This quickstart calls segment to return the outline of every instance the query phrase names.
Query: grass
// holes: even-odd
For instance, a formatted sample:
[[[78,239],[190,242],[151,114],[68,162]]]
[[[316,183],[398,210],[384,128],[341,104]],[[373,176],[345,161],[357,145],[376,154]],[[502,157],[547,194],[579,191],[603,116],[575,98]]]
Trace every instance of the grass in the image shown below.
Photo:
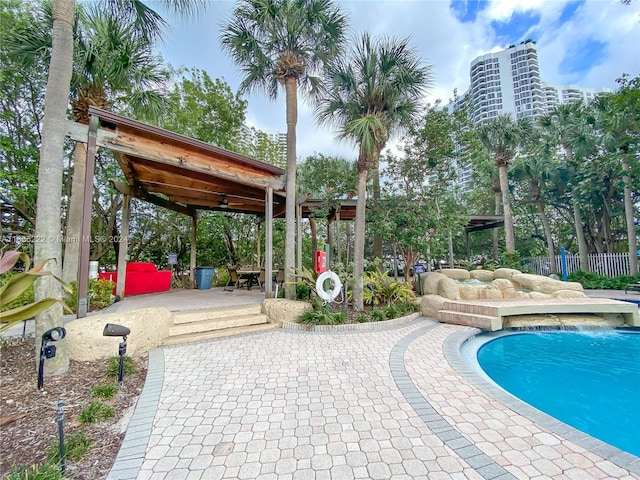
[[[53,462],[47,462],[42,465],[33,465],[29,467],[25,466],[13,466],[12,471],[5,477],[5,480],[64,480],[61,471],[60,464]]]
[[[115,409],[99,401],[93,401],[84,408],[80,413],[78,419],[81,424],[97,423],[106,420],[115,416]]]
[[[112,399],[118,392],[120,387],[117,383],[110,383],[108,384],[104,384],[92,387],[91,390],[91,397],[96,398],[108,400]]]
[[[78,431],[65,437],[65,457],[67,461],[74,462],[81,460],[85,453],[91,448],[93,441],[81,431]],[[47,452],[47,459],[56,463],[60,463],[60,457],[59,442],[54,442]]]
[[[119,373],[119,369],[120,357],[116,356],[117,357],[109,357],[108,364],[106,369],[105,376],[109,378],[117,378]],[[131,357],[125,356],[124,361],[123,376],[127,376],[132,374],[135,370],[135,365]]]

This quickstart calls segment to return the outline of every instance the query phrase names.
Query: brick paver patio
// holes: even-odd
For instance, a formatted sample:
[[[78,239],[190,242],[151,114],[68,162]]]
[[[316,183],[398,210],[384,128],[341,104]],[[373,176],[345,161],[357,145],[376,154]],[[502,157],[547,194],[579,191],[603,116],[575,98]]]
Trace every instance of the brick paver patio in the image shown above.
[[[533,409],[515,407],[500,393],[473,380],[473,375],[459,359],[459,343],[475,331],[467,327],[442,324],[424,318],[373,332],[320,333],[280,330],[152,350],[147,381],[127,431],[127,435],[109,479],[338,479],[597,479],[640,479],[640,460],[548,419]]]

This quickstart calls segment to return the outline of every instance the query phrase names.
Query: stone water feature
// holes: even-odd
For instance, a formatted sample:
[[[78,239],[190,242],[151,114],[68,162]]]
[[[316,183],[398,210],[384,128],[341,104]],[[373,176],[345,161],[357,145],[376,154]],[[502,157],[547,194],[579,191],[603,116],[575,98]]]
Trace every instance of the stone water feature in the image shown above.
[[[521,326],[542,325],[569,326],[581,324],[619,326],[624,324],[639,325],[638,309],[629,303],[610,300],[588,298],[581,284],[576,282],[565,282],[548,277],[523,273],[516,269],[501,268],[494,271],[484,270],[445,269],[420,275],[422,297],[420,305],[422,314],[446,322],[473,326],[489,330]]]

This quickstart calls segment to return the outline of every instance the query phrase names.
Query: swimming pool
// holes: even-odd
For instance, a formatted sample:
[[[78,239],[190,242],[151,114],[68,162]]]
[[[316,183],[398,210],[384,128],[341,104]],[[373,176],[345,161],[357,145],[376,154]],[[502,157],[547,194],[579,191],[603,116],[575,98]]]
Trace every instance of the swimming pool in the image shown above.
[[[590,435],[640,457],[640,410],[637,405],[640,392],[640,333],[612,331],[546,331],[519,333],[500,336],[483,344],[477,351],[477,359],[484,372],[495,382],[509,392],[542,411]]]

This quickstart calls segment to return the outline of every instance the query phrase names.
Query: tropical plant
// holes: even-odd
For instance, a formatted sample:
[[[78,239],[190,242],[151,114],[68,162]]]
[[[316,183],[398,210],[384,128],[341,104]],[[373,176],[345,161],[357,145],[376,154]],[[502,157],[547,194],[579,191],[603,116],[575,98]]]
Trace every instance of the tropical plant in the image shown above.
[[[505,114],[490,120],[479,128],[480,139],[485,146],[493,155],[495,166],[498,170],[505,226],[506,242],[507,253],[515,250],[515,239],[510,200],[508,173],[508,166],[515,156],[519,147],[523,147],[529,142],[533,132],[533,125],[527,116],[514,121],[510,114]]]
[[[409,282],[397,281],[390,277],[387,271],[375,270],[364,275],[364,283],[366,287],[364,290],[364,303],[376,306],[381,305],[389,305],[396,302],[405,302],[416,297]]]
[[[241,69],[244,77],[240,87],[240,91],[265,90],[271,99],[276,99],[280,86],[284,87],[286,102],[287,143],[286,222],[285,263],[287,298],[293,298],[292,277],[295,255],[296,139],[298,88],[309,92],[319,85],[317,75],[327,63],[338,55],[346,26],[346,18],[331,0],[241,0],[236,5],[231,18],[223,27],[221,38],[222,45]]]
[[[354,43],[347,55],[328,69],[325,80],[327,92],[318,102],[316,113],[318,121],[338,127],[340,137],[354,141],[359,147],[357,167],[358,177],[354,248],[354,286],[353,295],[354,307],[361,310],[363,306],[364,238],[365,232],[366,184],[369,171],[378,161],[381,152],[389,139],[400,129],[406,126],[418,109],[418,105],[430,82],[431,76],[429,67],[422,65],[414,49],[409,46],[409,40],[386,37],[375,40],[367,33]]]
[[[61,298],[53,298],[49,297],[7,309],[4,308],[17,299],[33,286],[37,279],[51,277],[57,282],[70,294],[71,287],[57,277],[50,271],[44,269],[49,260],[42,261],[30,269],[30,259],[26,254],[15,251],[8,251],[1,254],[0,259],[0,274],[4,274],[15,266],[18,260],[22,259],[25,264],[25,271],[11,276],[8,280],[0,286],[0,333],[19,322],[33,317],[57,304],[61,306],[71,313],[70,309]]]

